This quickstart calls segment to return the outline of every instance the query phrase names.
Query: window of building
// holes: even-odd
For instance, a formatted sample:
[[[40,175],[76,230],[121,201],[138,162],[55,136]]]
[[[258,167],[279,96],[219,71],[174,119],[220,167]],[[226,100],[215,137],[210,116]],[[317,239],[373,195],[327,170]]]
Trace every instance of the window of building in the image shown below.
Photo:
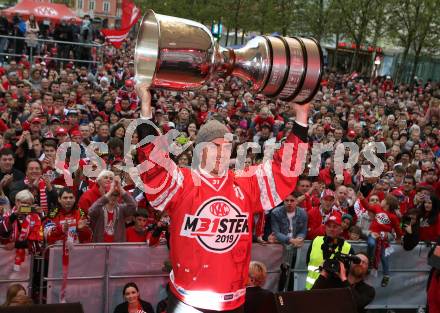
[[[80,9],[84,8],[83,7],[83,0],[78,0],[77,4],[77,8]]]
[[[106,13],[110,12],[110,2],[105,1],[104,3],[103,1],[103,11]]]
[[[89,1],[89,10],[94,10],[95,8],[95,1]]]

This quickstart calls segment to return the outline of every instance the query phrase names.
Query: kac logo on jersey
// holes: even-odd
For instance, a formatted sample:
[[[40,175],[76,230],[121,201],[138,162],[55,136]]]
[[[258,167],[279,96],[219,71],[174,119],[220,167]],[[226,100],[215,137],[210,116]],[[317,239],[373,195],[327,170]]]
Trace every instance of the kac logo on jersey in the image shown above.
[[[249,235],[248,217],[248,213],[241,212],[239,208],[227,199],[222,197],[215,197],[204,202],[197,211],[195,215],[186,214],[182,224],[180,235],[185,237],[196,238],[203,248],[211,252],[219,253],[223,253],[232,249],[238,241],[241,235]]]
[[[379,213],[377,214],[376,215],[376,219],[378,223],[383,225],[387,225],[391,224],[391,220],[389,218],[387,214],[383,213]]]

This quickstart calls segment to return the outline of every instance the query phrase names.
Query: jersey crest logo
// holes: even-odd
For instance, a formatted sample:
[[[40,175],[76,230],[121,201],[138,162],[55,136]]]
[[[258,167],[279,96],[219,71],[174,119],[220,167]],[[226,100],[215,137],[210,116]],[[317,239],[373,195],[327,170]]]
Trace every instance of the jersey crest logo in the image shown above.
[[[234,204],[227,199],[222,197],[217,197],[207,200],[202,204],[194,215],[186,214],[182,224],[180,235],[191,238],[196,238],[199,243],[205,250],[216,253],[224,253],[230,251],[236,245],[241,235],[249,235],[248,217],[248,213],[242,211]]]

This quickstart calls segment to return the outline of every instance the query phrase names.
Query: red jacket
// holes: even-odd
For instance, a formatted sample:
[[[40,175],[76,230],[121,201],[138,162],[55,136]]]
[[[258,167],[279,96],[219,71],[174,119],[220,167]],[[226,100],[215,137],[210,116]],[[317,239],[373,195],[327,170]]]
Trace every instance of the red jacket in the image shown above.
[[[38,213],[31,213],[26,215],[23,221],[19,227],[18,223],[21,223],[17,219],[12,225],[12,234],[11,241],[23,241],[27,240],[32,241],[43,241],[43,231],[41,219]]]
[[[420,226],[419,231],[420,241],[437,241],[440,235],[440,213],[439,213],[435,222],[431,225],[428,223],[427,219],[421,218],[420,221]]]
[[[332,178],[330,172],[330,168],[325,168],[321,170],[320,170],[318,178],[320,182],[321,181],[324,182],[326,186],[329,186],[332,182]],[[350,174],[347,170],[343,170],[344,181],[343,184],[347,186],[348,185],[352,184],[352,179]]]
[[[80,198],[78,204],[78,208],[84,212],[86,216],[88,215],[88,211],[92,204],[102,196],[100,191],[99,188],[98,184],[94,184],[92,188],[86,191]]]
[[[402,235],[402,231],[400,227],[400,221],[398,217],[394,214],[388,211],[385,211],[380,205],[374,204],[376,205],[370,205],[364,198],[361,201],[362,206],[369,211],[373,212],[376,215],[370,226],[370,231],[375,233],[386,232],[390,233],[394,229],[399,239]]]
[[[163,138],[156,138],[155,143],[139,149],[138,156],[141,164],[149,163],[155,165],[141,175],[142,180],[147,187],[156,189],[146,193],[151,206],[158,210],[168,210],[172,222],[170,226],[170,237],[171,243],[170,258],[173,270],[170,275],[171,290],[176,297],[190,306],[210,310],[232,310],[244,304],[248,270],[251,254],[252,224],[253,213],[273,208],[292,192],[297,182],[297,177],[285,177],[281,171],[282,155],[285,145],[274,154],[273,160],[253,168],[256,174],[249,177],[238,176],[232,171],[228,171],[225,177],[208,177],[200,171],[187,168],[179,168],[160,147],[160,141],[167,146]],[[297,147],[302,141],[292,133],[286,141],[294,144],[288,146],[293,155],[289,170],[293,170],[298,150],[307,151],[307,144]],[[304,139],[306,129],[296,125],[298,131]],[[165,170],[164,165],[170,170]],[[159,161],[164,163],[158,165]]]
[[[126,241],[129,242],[146,242],[147,240],[147,234],[148,234],[146,230],[145,231],[141,233],[136,231],[135,227],[133,226],[131,227],[126,228]]]
[[[331,211],[326,214],[322,212],[320,207],[312,207],[314,208],[309,207],[307,210],[308,218],[308,224],[307,235],[306,239],[312,240],[318,236],[325,236],[325,223],[327,219],[331,216],[334,211],[340,211],[336,206],[333,206]]]
[[[55,213],[53,217],[49,217],[49,218],[45,225],[44,229],[44,233],[47,243],[50,245],[64,240],[66,237],[75,243],[87,243],[91,242],[92,237],[92,233],[88,225],[78,230],[78,223],[82,218],[80,210],[76,209],[65,213],[65,209]],[[63,226],[67,222],[69,226],[67,235],[63,230]]]
[[[125,86],[122,86],[118,91],[117,97],[115,103],[115,110],[118,112],[122,111],[121,102],[124,97],[128,97],[130,102],[130,110],[136,110],[136,107],[137,109],[139,103],[139,99],[135,90],[134,89],[130,92],[127,90]]]
[[[398,197],[400,204],[399,206],[400,212],[402,216],[406,214],[408,211],[409,210],[415,207],[414,202],[414,198],[417,192],[416,190],[413,190],[409,192],[409,195],[406,195],[403,189],[403,187],[399,187],[401,188],[397,188],[397,190],[401,191],[403,195],[402,199],[401,199]]]

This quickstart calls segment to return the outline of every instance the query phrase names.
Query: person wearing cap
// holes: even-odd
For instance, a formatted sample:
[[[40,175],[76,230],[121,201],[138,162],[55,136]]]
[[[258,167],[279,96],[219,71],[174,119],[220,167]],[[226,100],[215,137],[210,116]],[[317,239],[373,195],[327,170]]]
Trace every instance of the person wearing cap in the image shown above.
[[[322,193],[319,206],[313,207],[312,201],[306,201],[306,209],[308,213],[308,220],[307,239],[312,240],[317,236],[321,236],[325,234],[325,224],[329,217],[335,212],[340,212],[339,208],[335,204],[335,194],[333,190],[329,189],[325,189]]]
[[[30,120],[29,130],[30,134],[30,135],[37,136],[41,136],[42,124],[43,120],[39,117],[35,117]]]
[[[325,223],[325,235],[318,236],[313,240],[308,249],[306,261],[308,273],[306,280],[306,289],[309,290],[313,287],[316,281],[320,275],[319,268],[324,262],[325,258],[333,258],[336,252],[347,254],[354,254],[354,251],[350,244],[342,238],[343,229],[342,228],[342,216],[340,212],[333,212],[328,218]],[[332,253],[324,258],[324,251],[331,251]]]
[[[61,144],[68,141],[69,139],[69,134],[67,129],[63,127],[59,127],[55,132],[55,136],[59,143],[60,144]]]
[[[115,109],[120,111],[121,103],[123,99],[128,99],[130,106],[130,110],[136,110],[139,104],[139,99],[137,95],[136,91],[134,88],[134,81],[131,79],[127,79],[124,84],[117,92],[117,96],[115,102]]]
[[[231,313],[242,312],[250,257],[252,234],[249,228],[254,213],[270,210],[292,193],[296,185],[297,177],[287,177],[282,173],[281,162],[286,144],[274,153],[274,158],[245,172],[250,175],[236,175],[229,168],[230,151],[228,137],[229,131],[225,125],[215,119],[207,121],[200,129],[196,138],[196,151],[191,168],[180,168],[168,157],[167,144],[161,145],[164,136],[155,137],[154,141],[138,148],[138,159],[141,167],[146,164],[149,169],[140,174],[146,196],[152,207],[158,210],[167,210],[173,222],[170,230],[171,248],[170,254],[173,271],[170,276],[170,294],[167,312],[216,312],[227,311]],[[292,132],[286,140],[292,157],[285,165],[288,171],[294,171],[299,146],[307,150],[307,123],[310,104],[295,105],[296,119]],[[140,84],[136,87],[142,101],[141,110],[141,120],[152,119],[151,95],[146,84]],[[138,127],[139,141],[144,142],[148,134],[157,134],[156,128],[145,123]]]
[[[79,111],[76,109],[71,109],[67,111],[66,115],[70,132],[74,130],[78,130],[79,124]]]

